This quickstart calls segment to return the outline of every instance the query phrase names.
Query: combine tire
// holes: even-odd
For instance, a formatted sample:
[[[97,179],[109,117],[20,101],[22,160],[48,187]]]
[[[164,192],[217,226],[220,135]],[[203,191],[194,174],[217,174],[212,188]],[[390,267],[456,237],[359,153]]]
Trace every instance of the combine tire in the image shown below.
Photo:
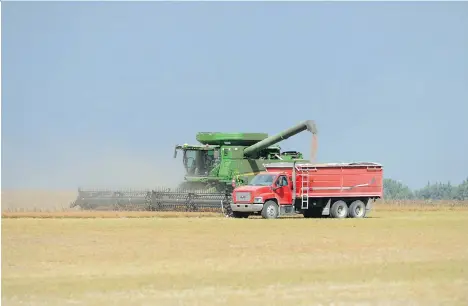
[[[330,213],[331,217],[336,218],[346,218],[348,215],[348,207],[345,201],[340,200],[335,202],[334,202],[331,208]]]
[[[354,218],[364,218],[366,214],[366,209],[365,205],[362,201],[358,200],[356,200],[352,202],[349,208],[349,217]]]
[[[279,212],[279,208],[277,204],[273,201],[269,200],[271,201],[267,201],[264,205],[261,214],[264,219],[274,219],[278,217]]]

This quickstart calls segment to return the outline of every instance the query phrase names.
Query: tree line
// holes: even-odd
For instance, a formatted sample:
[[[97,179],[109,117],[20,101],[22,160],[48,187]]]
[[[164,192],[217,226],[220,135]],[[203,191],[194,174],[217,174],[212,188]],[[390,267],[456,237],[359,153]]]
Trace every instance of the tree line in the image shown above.
[[[426,186],[420,189],[412,190],[404,184],[395,180],[386,178],[383,182],[384,192],[384,199],[393,200],[464,200],[468,200],[468,178],[458,185],[454,185],[449,182],[445,183],[439,182],[432,183],[428,182]]]

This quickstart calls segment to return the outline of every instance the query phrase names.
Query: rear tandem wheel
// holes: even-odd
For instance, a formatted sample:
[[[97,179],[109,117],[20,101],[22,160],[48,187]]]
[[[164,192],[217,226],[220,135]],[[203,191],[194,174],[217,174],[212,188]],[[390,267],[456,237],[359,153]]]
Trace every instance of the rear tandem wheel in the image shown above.
[[[363,202],[360,200],[356,200],[352,202],[349,207],[349,217],[354,218],[364,218],[366,214],[366,208],[364,202]]]
[[[349,210],[347,205],[345,201],[341,200],[338,200],[332,204],[330,211],[330,216],[334,218],[345,218],[348,216],[348,212]]]

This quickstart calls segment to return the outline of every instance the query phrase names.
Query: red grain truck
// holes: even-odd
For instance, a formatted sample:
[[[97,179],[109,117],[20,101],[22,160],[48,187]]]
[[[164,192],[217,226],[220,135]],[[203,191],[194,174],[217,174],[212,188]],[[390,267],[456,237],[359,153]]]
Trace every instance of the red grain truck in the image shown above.
[[[377,163],[369,162],[312,164],[293,162],[284,162],[264,165],[266,171],[259,173],[247,185],[235,187],[230,205],[233,212],[233,216],[237,218],[246,218],[250,215],[259,214],[264,218],[269,219],[277,218],[283,215],[302,214],[305,218],[327,216],[335,218],[363,218],[371,208],[371,204],[377,199],[383,197],[383,166]]]

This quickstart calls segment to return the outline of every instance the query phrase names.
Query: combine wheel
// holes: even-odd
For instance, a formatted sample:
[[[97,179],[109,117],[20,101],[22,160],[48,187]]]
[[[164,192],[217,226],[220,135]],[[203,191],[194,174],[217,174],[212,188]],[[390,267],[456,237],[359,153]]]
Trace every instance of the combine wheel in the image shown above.
[[[274,219],[278,217],[279,213],[279,208],[277,204],[273,201],[269,200],[264,205],[261,214],[263,218],[268,219]]]
[[[366,213],[366,209],[365,205],[362,201],[358,200],[356,200],[352,202],[349,208],[349,217],[354,218],[364,218]]]
[[[336,218],[346,218],[348,215],[348,207],[345,201],[340,200],[335,202],[334,202],[330,210],[330,213],[331,217]]]

